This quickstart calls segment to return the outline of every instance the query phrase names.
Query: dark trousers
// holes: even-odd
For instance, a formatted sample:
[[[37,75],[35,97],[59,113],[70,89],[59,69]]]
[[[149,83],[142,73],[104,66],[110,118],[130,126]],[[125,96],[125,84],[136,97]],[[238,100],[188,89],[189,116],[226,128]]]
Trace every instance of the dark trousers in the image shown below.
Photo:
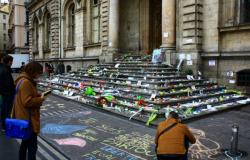
[[[183,155],[157,155],[157,160],[185,160],[185,156]]]
[[[12,111],[13,101],[13,97],[15,96],[12,96],[2,95],[2,99],[1,110],[1,117],[2,129],[5,129],[5,119],[10,117],[11,111]]]
[[[26,154],[28,150],[28,160],[36,160],[36,157],[37,147],[38,149],[37,144],[37,134],[33,132],[34,133],[32,133],[30,138],[26,140],[22,140],[22,141],[19,151],[19,160],[26,160]]]
[[[188,160],[188,153],[189,145],[189,141],[186,137],[185,139],[185,140],[184,144],[186,149],[186,151],[185,155],[166,155],[168,154],[161,155],[157,155],[157,160]]]

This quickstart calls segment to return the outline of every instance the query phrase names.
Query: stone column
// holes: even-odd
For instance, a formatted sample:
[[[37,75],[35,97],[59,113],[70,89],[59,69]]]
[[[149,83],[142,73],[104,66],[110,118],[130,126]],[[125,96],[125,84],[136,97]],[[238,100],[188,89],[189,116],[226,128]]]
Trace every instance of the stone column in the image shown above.
[[[113,59],[113,54],[118,53],[119,45],[119,0],[110,0],[109,3],[109,30],[108,39],[109,39],[108,43],[109,53],[111,57],[108,59]],[[106,60],[109,61],[111,60]]]
[[[161,48],[163,48],[166,52],[167,63],[174,63],[174,57],[172,56],[176,49],[176,0],[162,0],[162,44]]]

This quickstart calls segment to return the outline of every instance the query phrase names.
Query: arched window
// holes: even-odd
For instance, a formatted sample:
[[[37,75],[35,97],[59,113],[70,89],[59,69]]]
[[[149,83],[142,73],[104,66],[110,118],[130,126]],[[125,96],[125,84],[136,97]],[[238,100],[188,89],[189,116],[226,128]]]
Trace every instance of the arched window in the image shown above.
[[[250,0],[241,0],[241,10],[240,15],[241,13],[240,22],[243,23],[250,23]]]
[[[240,86],[250,86],[250,69],[244,69],[246,70],[242,70],[238,72],[237,73],[237,85]]]
[[[33,40],[32,38],[33,46],[33,52],[38,52],[38,46],[39,32],[39,23],[37,18],[35,18],[33,22],[33,38],[32,36]]]
[[[101,4],[100,0],[91,0],[91,35],[92,43],[96,43],[100,42],[100,16],[101,18],[100,13],[100,8]]]
[[[50,14],[48,11],[45,15],[44,20],[44,49],[47,50],[51,48],[51,19]]]
[[[74,47],[75,41],[75,8],[74,4],[71,4],[68,10],[68,36],[69,34],[68,41],[68,47]]]

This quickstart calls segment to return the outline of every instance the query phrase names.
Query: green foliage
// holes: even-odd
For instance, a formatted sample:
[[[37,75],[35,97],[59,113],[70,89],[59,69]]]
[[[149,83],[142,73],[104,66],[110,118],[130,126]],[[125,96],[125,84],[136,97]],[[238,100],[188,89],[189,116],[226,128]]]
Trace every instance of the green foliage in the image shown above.
[[[183,75],[193,75],[193,70],[189,68],[185,69],[180,73]]]

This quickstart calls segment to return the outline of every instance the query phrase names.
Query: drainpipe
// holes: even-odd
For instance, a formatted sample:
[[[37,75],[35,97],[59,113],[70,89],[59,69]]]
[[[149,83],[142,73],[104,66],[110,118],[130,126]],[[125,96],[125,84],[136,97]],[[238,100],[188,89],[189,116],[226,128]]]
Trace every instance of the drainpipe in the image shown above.
[[[62,57],[61,53],[62,54],[61,52],[62,48],[61,50],[62,46],[62,42],[61,31],[61,16],[62,18],[61,13],[61,0],[59,0],[59,8],[60,6],[59,11],[59,61]]]

